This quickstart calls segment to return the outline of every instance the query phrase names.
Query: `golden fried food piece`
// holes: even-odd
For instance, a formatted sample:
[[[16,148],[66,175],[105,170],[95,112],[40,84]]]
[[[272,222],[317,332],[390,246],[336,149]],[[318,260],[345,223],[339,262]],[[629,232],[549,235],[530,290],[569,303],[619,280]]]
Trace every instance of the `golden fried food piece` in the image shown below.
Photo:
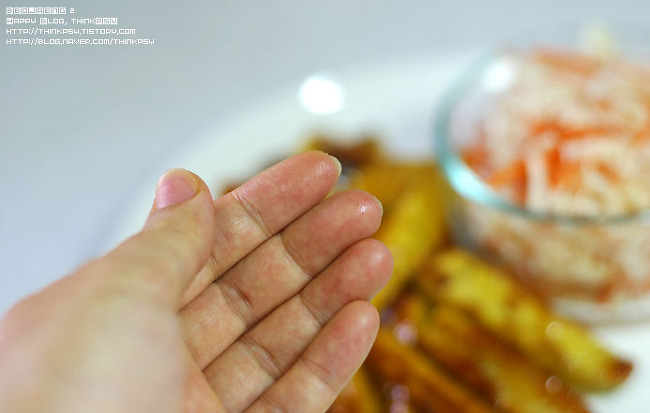
[[[363,367],[362,367],[345,387],[326,413],[383,413],[380,393],[374,387],[370,380],[367,373]]]
[[[356,139],[351,143],[337,142],[335,137],[324,134],[313,134],[307,141],[302,150],[316,150],[324,152],[334,156],[338,158],[342,164],[355,168],[359,168],[382,159],[384,155],[380,144],[376,137],[370,136],[363,136]]]
[[[383,163],[368,165],[351,178],[351,187],[367,191],[376,196],[384,206],[384,216],[382,224],[375,237],[386,245],[393,255],[394,261],[393,275],[388,283],[373,299],[373,304],[381,310],[394,299],[426,257],[443,244],[447,238],[447,233],[441,194],[443,185],[437,168],[431,163]]]
[[[441,219],[439,201],[435,194],[424,188],[414,188],[404,194],[398,205],[394,206],[392,214],[387,216],[375,237],[386,245],[393,255],[393,273],[387,284],[374,298],[372,302],[378,309],[382,309],[394,299],[411,277],[415,270],[434,249],[442,244],[444,237],[444,223]]]
[[[433,162],[423,161],[386,161],[370,163],[360,168],[350,176],[350,187],[361,189],[371,193],[381,201],[389,212],[390,208],[399,202],[402,194],[414,186],[427,185],[430,191],[441,197],[442,176]]]
[[[576,413],[587,413],[588,411],[578,394],[565,386],[561,379],[553,376],[511,347],[499,343],[498,338],[484,331],[463,313],[449,306],[441,306],[434,309],[428,316],[419,329],[418,342],[421,348],[429,355],[434,355],[439,362],[486,397],[501,411],[513,413],[563,413],[569,411]]]
[[[436,308],[429,316],[420,330],[419,345],[430,355],[435,354],[437,360],[486,397],[501,411],[512,413],[587,413],[588,410],[576,392],[564,385],[562,380],[550,374],[515,350],[505,345],[500,345],[497,338],[482,330],[464,314],[449,306]]]
[[[453,375],[480,394],[500,412],[517,413],[563,413],[569,411],[576,413],[584,413],[588,412],[577,393],[567,388],[559,378],[553,376],[513,348],[500,342],[499,338],[486,331],[473,320],[456,308],[445,304],[432,304],[421,294],[409,292],[401,295],[394,307],[396,332],[413,329],[411,336],[415,338],[417,347],[448,370]]]
[[[464,251],[453,249],[439,254],[429,261],[417,278],[418,286],[435,300],[454,306],[464,311],[490,332],[521,351],[525,355],[556,375],[569,385],[585,390],[602,391],[611,389],[622,383],[630,375],[632,364],[614,355],[597,342],[588,330],[577,324],[553,314],[538,298],[526,290],[501,270]]]
[[[378,336],[365,364],[371,371],[384,381],[398,384],[408,387],[410,400],[418,410],[427,413],[485,413],[494,411],[488,406],[476,395],[450,377],[428,358],[413,348],[403,345],[398,341],[386,327],[380,329]]]

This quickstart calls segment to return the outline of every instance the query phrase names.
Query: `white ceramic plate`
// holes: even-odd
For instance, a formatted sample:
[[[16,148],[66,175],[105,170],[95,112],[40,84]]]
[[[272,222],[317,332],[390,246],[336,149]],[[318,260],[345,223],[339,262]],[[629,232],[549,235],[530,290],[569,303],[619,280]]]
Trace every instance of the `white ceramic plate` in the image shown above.
[[[344,109],[332,115],[316,115],[305,110],[298,98],[299,82],[282,93],[262,99],[225,119],[196,144],[184,153],[174,155],[146,180],[146,186],[135,193],[106,236],[103,246],[107,249],[134,232],[141,226],[152,202],[153,188],[160,172],[171,167],[182,167],[192,170],[205,179],[216,194],[227,184],[246,178],[263,167],[295,151],[309,134],[316,131],[328,131],[345,139],[367,132],[375,132],[385,145],[394,153],[406,156],[433,153],[432,125],[436,103],[443,89],[461,68],[466,66],[477,54],[466,52],[388,61],[342,73],[330,74],[345,89]],[[589,403],[595,413],[641,413],[650,411],[650,394],[647,389],[650,385],[650,324],[601,328],[595,331],[610,347],[634,362],[634,371],[625,385],[614,393],[589,397]]]

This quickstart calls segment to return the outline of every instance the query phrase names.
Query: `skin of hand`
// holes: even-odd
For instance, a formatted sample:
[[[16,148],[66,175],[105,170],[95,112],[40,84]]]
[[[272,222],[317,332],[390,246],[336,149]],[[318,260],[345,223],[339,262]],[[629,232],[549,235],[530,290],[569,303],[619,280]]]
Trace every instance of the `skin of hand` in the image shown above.
[[[367,300],[387,282],[393,261],[385,245],[369,238],[379,226],[382,211],[377,199],[362,191],[346,191],[327,197],[341,170],[337,160],[319,152],[307,152],[287,159],[261,173],[233,191],[215,200],[201,179],[185,170],[171,170],[159,180],[154,204],[143,229],[110,252],[15,305],[0,322],[0,411],[17,413],[188,412],[324,412],[367,355],[379,326],[378,314]]]

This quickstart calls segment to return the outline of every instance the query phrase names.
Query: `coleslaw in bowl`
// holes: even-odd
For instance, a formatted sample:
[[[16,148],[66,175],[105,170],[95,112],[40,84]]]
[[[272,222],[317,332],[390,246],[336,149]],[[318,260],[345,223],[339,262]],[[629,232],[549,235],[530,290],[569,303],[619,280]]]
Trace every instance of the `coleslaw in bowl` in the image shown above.
[[[436,153],[450,185],[457,195],[450,207],[454,236],[463,244],[510,267],[523,281],[552,301],[560,311],[573,318],[592,323],[628,321],[650,317],[650,118],[650,52],[643,47],[641,33],[650,34],[650,27],[625,24],[582,28],[572,25],[532,32],[492,52],[468,69],[450,89],[443,100],[436,121]]]

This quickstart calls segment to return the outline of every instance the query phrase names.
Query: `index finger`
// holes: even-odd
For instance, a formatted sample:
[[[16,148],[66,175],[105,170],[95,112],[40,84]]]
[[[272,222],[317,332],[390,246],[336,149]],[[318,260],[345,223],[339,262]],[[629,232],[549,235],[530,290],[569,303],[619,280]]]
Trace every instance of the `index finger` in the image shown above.
[[[208,265],[201,270],[187,289],[181,301],[181,306],[185,305],[199,294],[209,284],[270,237],[278,232],[321,201],[329,192],[337,181],[341,168],[339,161],[323,152],[311,151],[296,155],[283,161],[260,173],[233,191],[215,200],[213,204],[215,221],[214,242]]]

